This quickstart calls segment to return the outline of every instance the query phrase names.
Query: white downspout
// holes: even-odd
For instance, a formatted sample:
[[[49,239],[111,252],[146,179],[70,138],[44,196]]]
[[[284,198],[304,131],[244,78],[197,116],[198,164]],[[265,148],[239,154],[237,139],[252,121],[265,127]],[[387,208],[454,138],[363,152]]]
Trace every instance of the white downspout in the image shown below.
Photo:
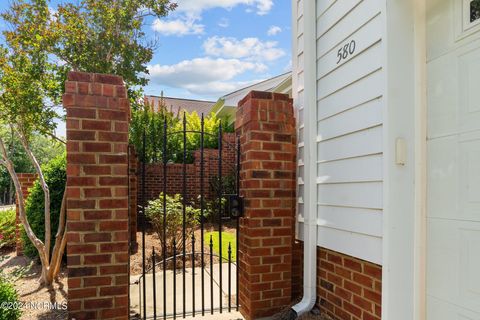
[[[314,306],[316,301],[317,247],[317,202],[316,169],[317,147],[316,143],[317,129],[317,111],[316,49],[316,0],[304,0],[304,15],[303,19],[304,23],[304,107],[305,120],[304,135],[304,163],[305,167],[304,188],[304,290],[302,301],[292,307],[298,317],[310,311]],[[297,6],[297,0],[292,1]],[[297,23],[296,18],[292,23]],[[294,57],[298,54],[294,51]]]

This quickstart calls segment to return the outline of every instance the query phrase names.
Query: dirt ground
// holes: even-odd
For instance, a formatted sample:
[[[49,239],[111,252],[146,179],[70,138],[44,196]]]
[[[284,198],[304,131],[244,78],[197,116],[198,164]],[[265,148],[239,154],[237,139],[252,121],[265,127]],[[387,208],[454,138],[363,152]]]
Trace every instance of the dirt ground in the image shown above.
[[[39,265],[33,265],[29,272],[22,278],[17,281],[14,285],[19,295],[19,301],[30,304],[30,306],[22,308],[22,313],[21,320],[30,320],[34,319],[41,320],[62,320],[67,318],[67,311],[62,309],[65,302],[65,308],[66,310],[67,293],[68,290],[67,285],[66,271],[63,267],[60,276],[54,284],[54,290],[49,290],[39,285],[39,280],[41,273],[41,269]],[[17,257],[14,251],[4,250],[0,252],[0,256],[6,256],[10,257],[0,264],[0,268],[5,274],[9,274],[16,268],[29,265],[31,260],[25,257]],[[48,310],[47,306],[41,305],[46,302],[57,303],[60,309]]]

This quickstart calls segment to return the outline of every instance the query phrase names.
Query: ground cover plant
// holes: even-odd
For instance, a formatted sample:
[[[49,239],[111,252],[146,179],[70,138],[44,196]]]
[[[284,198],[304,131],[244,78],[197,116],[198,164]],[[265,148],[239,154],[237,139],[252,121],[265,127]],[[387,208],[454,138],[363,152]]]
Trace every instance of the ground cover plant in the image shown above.
[[[14,247],[16,243],[16,212],[15,208],[11,208],[4,210],[0,211],[0,249],[4,247]]]
[[[224,262],[228,261],[228,249],[230,245],[231,251],[231,261],[234,262],[236,261],[236,237],[235,233],[222,231],[222,251],[221,255],[222,257],[222,261]],[[207,247],[210,243],[211,239],[213,243],[213,252],[218,255],[220,255],[220,250],[219,231],[213,231],[212,232],[208,232],[204,234],[204,242]]]

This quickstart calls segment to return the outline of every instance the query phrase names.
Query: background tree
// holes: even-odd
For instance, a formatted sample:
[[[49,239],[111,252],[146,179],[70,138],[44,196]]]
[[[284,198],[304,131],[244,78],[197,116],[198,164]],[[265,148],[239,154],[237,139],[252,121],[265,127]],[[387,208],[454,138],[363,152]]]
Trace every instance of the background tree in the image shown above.
[[[142,156],[143,146],[143,133],[145,132],[146,138],[145,163],[153,163],[163,161],[163,146],[164,124],[166,120],[167,126],[167,161],[177,163],[183,163],[183,118],[185,115],[187,134],[186,144],[187,158],[186,156],[187,163],[193,163],[193,151],[200,149],[201,116],[194,111],[190,113],[181,111],[175,113],[168,110],[165,106],[159,105],[153,106],[146,101],[142,104],[137,104],[136,108],[132,110],[129,137],[129,143],[135,146],[136,151]],[[218,146],[218,135],[220,124],[222,122],[222,132],[234,132],[234,124],[228,125],[228,118],[221,119],[212,113],[204,116],[204,148],[209,148],[216,149]]]
[[[163,17],[176,7],[167,0],[116,0],[106,1],[86,0],[66,1],[51,9],[51,2],[44,0],[13,0],[8,11],[1,14],[8,27],[4,34],[6,47],[0,47],[0,127],[0,164],[4,166],[12,179],[17,194],[19,209],[19,215],[27,236],[38,252],[42,268],[41,282],[49,286],[58,272],[66,242],[65,209],[65,197],[63,196],[57,235],[51,252],[51,227],[50,192],[37,157],[32,150],[32,142],[37,134],[54,137],[55,121],[59,116],[55,111],[55,106],[59,106],[67,71],[74,70],[101,73],[112,73],[123,77],[129,90],[129,96],[134,98],[137,87],[147,84],[147,64],[152,58],[155,42],[149,40],[142,31],[144,20],[147,16]],[[43,242],[33,231],[25,214],[24,197],[22,193],[15,166],[5,142],[7,138],[1,132],[14,132],[39,177],[39,183],[44,195],[45,238]]]
[[[14,165],[15,171],[18,173],[34,173],[35,170],[23,147],[17,136],[14,132],[3,132],[0,136],[5,137],[4,142],[7,149],[7,152]],[[60,154],[65,153],[65,145],[58,141],[49,137],[41,135],[34,135],[30,144],[33,153],[36,156],[40,165],[46,164]],[[15,200],[15,190],[9,174],[5,167],[0,167],[0,201],[4,204],[12,204]]]

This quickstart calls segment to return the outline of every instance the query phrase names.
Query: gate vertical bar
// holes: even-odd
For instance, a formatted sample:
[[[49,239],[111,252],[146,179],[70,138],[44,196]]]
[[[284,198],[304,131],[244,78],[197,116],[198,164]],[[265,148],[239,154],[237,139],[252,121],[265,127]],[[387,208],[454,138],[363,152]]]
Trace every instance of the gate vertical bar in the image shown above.
[[[219,264],[219,309],[221,314],[222,312],[222,261],[222,257],[223,259],[222,252],[222,221],[223,215],[222,208],[223,190],[222,167],[222,122],[220,121],[219,129],[218,134],[218,141],[219,159],[218,163],[219,185],[218,195],[219,199],[218,198],[219,204],[219,213],[218,211],[219,219],[219,257],[220,255]]]
[[[213,316],[214,312],[214,301],[213,282],[213,237],[214,236],[210,235],[210,242],[209,246],[210,252],[210,295],[211,313]]]
[[[192,316],[195,317],[195,236],[193,232],[191,242],[192,240]]]
[[[206,315],[205,314],[205,295],[204,284],[205,286],[204,277],[204,269],[205,265],[204,260],[204,116],[202,112],[201,121],[201,135],[200,148],[201,152],[200,157],[201,157],[200,164],[200,180],[201,214],[201,282],[202,292],[201,296],[202,302],[202,316]]]
[[[236,224],[236,311],[239,311],[239,273],[240,269],[239,258],[239,247],[240,225],[240,217],[237,217]],[[236,190],[237,196],[240,196],[240,179],[241,179],[240,175],[241,151],[241,145],[240,138],[238,135],[237,140],[237,159],[236,174],[237,178],[236,181],[237,185],[236,186]]]
[[[153,294],[153,305],[154,319],[156,320],[157,318],[156,298],[156,270],[155,266],[156,262],[155,257],[155,249],[153,246],[152,251],[152,270]]]
[[[232,252],[231,248],[231,244],[229,241],[228,250],[228,312],[231,312],[231,258]]]
[[[144,129],[142,140],[143,144],[142,153],[142,260],[143,294],[143,319],[146,319],[146,280],[145,265],[146,261],[145,256],[145,223],[146,225],[145,216],[145,206],[146,208],[145,190],[146,184],[145,179],[146,175],[145,173],[146,151],[146,135]]]
[[[176,272],[177,266],[176,261],[177,251],[176,246],[177,248],[176,240],[174,237],[173,244],[173,288],[173,319],[176,319]]]
[[[163,318],[166,319],[167,314],[166,295],[167,291],[166,282],[166,258],[167,260],[166,236],[167,228],[166,230],[167,216],[166,218],[167,212],[166,208],[167,186],[167,126],[167,120],[165,116],[164,118],[163,143],[163,246],[162,250],[163,258]]]
[[[186,271],[185,267],[186,259],[186,192],[187,194],[186,187],[186,142],[187,138],[186,127],[186,114],[184,111],[183,118],[183,195],[182,208],[183,213],[182,220],[182,241],[183,245],[182,268],[183,281],[182,285],[183,289],[183,318],[187,317],[186,316]]]

